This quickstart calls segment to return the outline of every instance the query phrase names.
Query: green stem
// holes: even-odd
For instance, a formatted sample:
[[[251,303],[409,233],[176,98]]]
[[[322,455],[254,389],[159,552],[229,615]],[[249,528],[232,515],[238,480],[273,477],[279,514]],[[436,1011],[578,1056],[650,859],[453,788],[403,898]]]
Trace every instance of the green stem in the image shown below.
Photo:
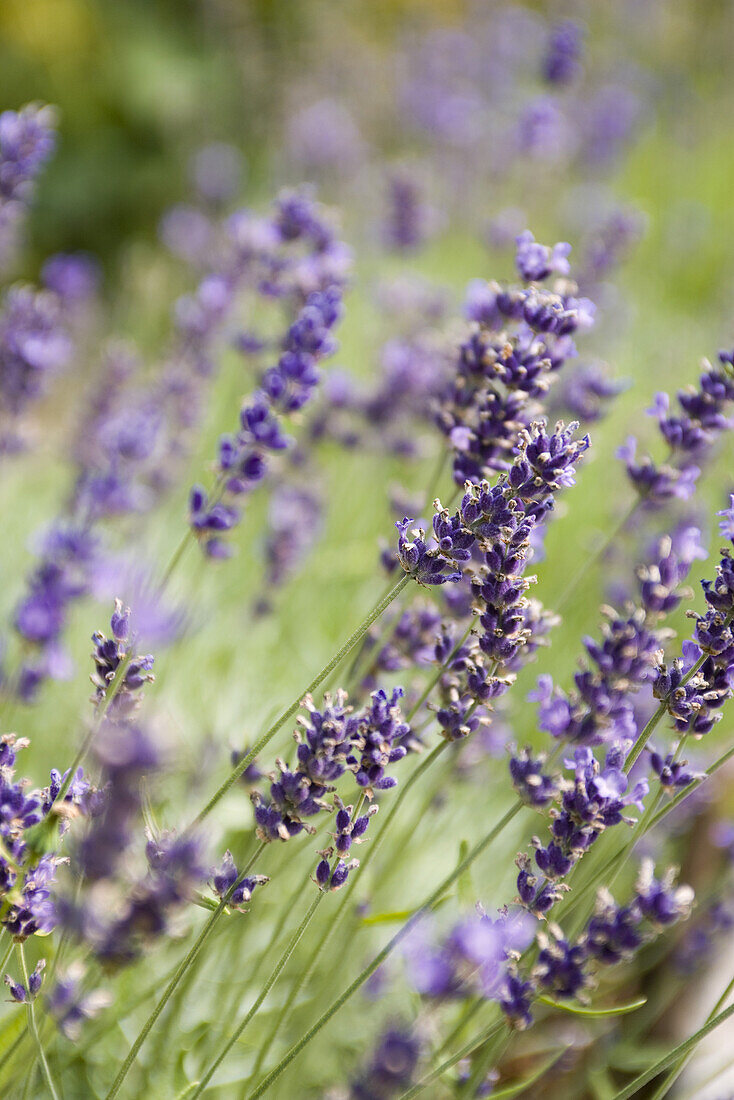
[[[173,573],[188,547],[191,540],[191,530],[189,527],[183,536],[162,575],[159,587],[159,591],[162,593],[167,585]]]
[[[23,943],[19,942],[17,946],[25,987],[28,992],[28,1000],[26,1004],[29,1031],[36,1046],[37,1053],[44,1077],[50,1094],[54,1100],[59,1100],[59,1094],[56,1089],[46,1057],[35,1016],[35,999],[30,992],[30,977],[26,962]]]
[[[237,1041],[268,995],[288,961],[311,921],[318,905],[328,891],[320,888],[313,902],[270,975],[256,1000],[241,1023],[222,1049],[215,1061],[199,1084],[199,1089],[192,1098],[197,1096],[211,1078],[232,1047]],[[351,813],[351,822],[356,821],[366,800],[366,792],[362,790]],[[336,854],[332,867],[332,872],[340,862],[340,856]]]
[[[693,1051],[689,1051],[678,1059],[665,1079],[652,1095],[649,1100],[661,1100],[665,1096],[681,1073],[692,1055]],[[734,977],[732,977],[704,1022],[709,1024],[719,1012],[731,994],[734,987]]]
[[[344,890],[338,911],[326,927],[322,936],[315,946],[307,963],[294,983],[268,1036],[261,1046],[251,1075],[255,1080],[281,1027],[286,1020],[298,995],[310,979],[320,956],[339,930],[349,912],[348,901],[357,883],[384,840],[386,834],[402,803],[413,785],[450,743],[443,739],[422,761],[400,788],[386,818],[381,822],[381,826]]]
[[[316,690],[358,642],[409,582],[411,578],[406,573],[397,584],[374,607],[359,626],[326,665],[259,739],[248,753],[244,756],[191,824],[190,828],[194,828],[202,822],[237,781],[256,757],[289,719],[298,711],[304,696]]]
[[[162,995],[131,1047],[105,1099],[110,1100],[117,1095],[126,1076],[136,1059],[138,1053],[176,988],[201,951],[214,930],[235,890],[252,868],[264,850],[265,844],[261,843],[244,869],[223,897],[217,907],[202,928],[195,942],[175,972]]]
[[[222,1048],[214,1061],[199,1082],[196,1090],[192,1095],[192,1100],[199,1096],[229,1052],[238,1040],[268,995],[271,989],[277,980],[311,921],[319,904],[325,896],[325,891],[318,891],[309,908],[263,987],[260,993],[248,1012]]]
[[[437,904],[446,892],[487,848],[523,808],[523,804],[518,800],[510,808],[503,817],[470,851],[466,856],[426,899],[411,917],[339,996],[331,1004],[311,1027],[284,1056],[278,1064],[255,1089],[248,1100],[254,1100],[263,1095],[311,1040],[317,1035],[328,1022],[379,967],[414,926],[417,921]]]
[[[686,1040],[679,1044],[615,1095],[614,1100],[628,1100],[635,1095],[647,1084],[677,1061],[680,1057],[693,1051],[699,1042],[734,1014],[734,1003],[728,1008],[709,1019],[702,1027]]]
[[[0,971],[4,970],[8,962],[14,946],[14,940],[4,927],[1,934],[6,937],[7,937],[8,941],[7,947],[0,962]]]
[[[503,1025],[503,1020],[494,1023],[478,1035],[476,1035],[457,1052],[452,1055],[429,1073],[413,1086],[399,1096],[399,1100],[411,1100],[425,1088],[458,1062],[469,1055],[499,1032]]]

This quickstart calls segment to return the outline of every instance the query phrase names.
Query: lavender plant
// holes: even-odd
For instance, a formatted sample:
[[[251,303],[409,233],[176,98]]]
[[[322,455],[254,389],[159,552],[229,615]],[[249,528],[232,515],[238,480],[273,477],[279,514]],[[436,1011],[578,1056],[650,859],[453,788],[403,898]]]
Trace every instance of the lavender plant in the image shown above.
[[[435,28],[395,48],[394,96],[350,108],[294,75],[286,154],[352,206],[362,187],[383,197],[359,212],[373,239],[368,268],[352,267],[353,224],[342,230],[311,187],[282,190],[263,216],[239,204],[245,165],[236,147],[211,139],[188,162],[192,195],[168,211],[158,226],[173,296],[138,347],[103,297],[97,260],[83,251],[32,258],[0,302],[0,438],[11,532],[22,532],[1,602],[6,627],[0,681],[0,956],[9,997],[0,1021],[2,1095],[325,1097],[336,1100],[579,1094],[593,1080],[597,1096],[667,1095],[704,1037],[727,1022],[733,977],[682,1030],[671,1006],[716,979],[734,910],[731,812],[726,787],[734,674],[734,500],[726,455],[734,420],[734,354],[724,351],[672,399],[658,392],[651,410],[664,457],[638,456],[634,435],[610,458],[639,395],[601,364],[624,312],[612,280],[645,220],[624,200],[594,199],[594,214],[565,241],[543,245],[518,217],[543,192],[550,221],[637,133],[646,112],[640,74],[598,66],[594,27],[514,8],[476,14],[472,34]],[[0,114],[0,269],[18,263],[37,178],[55,147],[55,112],[33,105]],[[461,306],[452,274],[423,276],[421,251],[444,232],[475,231],[488,217],[476,195],[491,180],[498,193],[487,238],[496,252],[514,242],[514,276],[470,281]],[[18,506],[23,482],[51,468],[44,520]],[[603,506],[611,531],[583,563],[579,551]],[[89,701],[77,675],[91,633]],[[463,229],[451,188],[465,180]],[[723,547],[708,546],[716,519]]]

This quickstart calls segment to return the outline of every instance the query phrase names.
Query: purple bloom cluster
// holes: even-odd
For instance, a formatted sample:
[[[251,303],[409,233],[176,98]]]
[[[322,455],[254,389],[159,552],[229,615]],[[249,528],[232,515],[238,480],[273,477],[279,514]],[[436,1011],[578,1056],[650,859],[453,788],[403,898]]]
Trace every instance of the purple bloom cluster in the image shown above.
[[[83,991],[84,971],[82,965],[72,964],[65,973],[57,978],[46,997],[46,1006],[63,1035],[71,1041],[76,1041],[81,1034],[84,1021],[93,1017],[110,1003],[110,995],[104,990]]]
[[[134,658],[128,646],[131,612],[117,600],[111,622],[112,639],[95,634],[96,649],[94,655],[98,705],[113,684],[116,694],[96,735],[94,750],[104,785],[90,810],[91,822],[75,853],[75,862],[86,878],[84,892],[61,902],[61,918],[67,929],[84,940],[106,966],[124,966],[137,959],[148,942],[168,932],[171,915],[189,902],[196,888],[209,877],[209,869],[204,865],[199,837],[188,834],[163,833],[148,839],[145,850],[147,871],[129,881],[124,872],[134,841],[140,832],[143,819],[141,781],[160,768],[160,755],[150,735],[135,715],[142,686],[151,679],[146,672],[153,658]],[[117,905],[111,903],[116,889],[123,891]]]
[[[701,616],[691,612],[696,621],[694,640],[683,643],[683,660],[677,659],[670,666],[660,665],[653,687],[655,696],[663,702],[678,731],[698,738],[709,732],[721,716],[721,709],[734,693],[734,559],[731,546],[722,548],[714,581],[704,579],[702,583],[707,609]],[[734,494],[728,508],[720,512],[720,532],[734,545]]]
[[[131,611],[118,598],[111,620],[111,637],[107,638],[102,632],[96,632],[92,637],[95,647],[92,657],[96,668],[91,680],[96,689],[95,696],[98,705],[104,701],[114,684],[115,692],[107,708],[109,716],[129,715],[137,706],[140,700],[140,689],[147,683],[152,682],[154,678],[150,671],[155,660],[152,655],[133,655],[131,647],[130,626]]]
[[[560,808],[552,810],[551,841],[545,846],[535,837],[535,864],[543,877],[541,881],[531,869],[527,855],[518,858],[519,873],[517,883],[520,902],[536,915],[546,914],[560,897],[561,891],[559,885],[575,864],[607,828],[628,820],[622,811],[633,805],[642,810],[642,800],[648,792],[648,782],[644,778],[630,790],[628,778],[623,769],[627,744],[613,746],[607,753],[603,769],[589,747],[577,748],[573,760],[565,760],[566,768],[573,770],[573,780],[562,783]]]
[[[534,921],[523,912],[503,910],[493,919],[478,904],[476,914],[462,919],[438,940],[432,937],[425,926],[419,924],[406,941],[404,949],[410,984],[421,995],[433,998],[452,998],[479,995],[489,998],[497,998],[501,991],[507,961],[525,949],[532,941],[534,934]]]
[[[0,270],[6,265],[15,248],[19,229],[32,197],[35,180],[52,154],[56,145],[55,113],[52,107],[29,104],[17,111],[7,110],[0,113]]]
[[[583,28],[569,19],[552,26],[543,60],[543,76],[548,83],[555,85],[564,85],[573,81],[581,71],[580,60],[582,52]]]
[[[19,429],[20,419],[28,406],[45,392],[49,380],[68,364],[72,351],[72,343],[65,324],[61,300],[51,292],[37,291],[29,286],[15,286],[8,291],[0,312],[0,453],[16,451],[23,446]]]
[[[368,1064],[350,1084],[350,1100],[390,1100],[401,1095],[413,1084],[422,1049],[420,1041],[415,1035],[406,1029],[392,1027],[382,1034]]]
[[[568,274],[568,245],[558,244],[551,248],[537,243],[528,231],[517,238],[517,266],[529,286],[501,288],[498,284],[472,284],[468,315],[478,325],[460,347],[458,366],[442,399],[436,420],[440,429],[450,440],[454,453],[454,477],[458,484],[479,480],[510,466],[520,428],[529,427],[552,380],[567,360],[577,354],[571,334],[593,323],[593,303],[573,296],[575,286],[567,281],[552,291],[536,284],[553,273]]]
[[[345,693],[340,691],[333,698],[326,694],[320,711],[308,696],[303,703],[309,715],[299,719],[300,728],[294,735],[297,743],[296,762],[292,770],[281,760],[277,760],[278,772],[272,774],[268,799],[259,790],[252,793],[257,834],[262,841],[287,840],[301,832],[314,830],[304,820],[328,808],[324,797],[334,790],[334,783],[348,770],[354,773],[358,784],[365,788],[370,798],[373,791],[391,788],[397,781],[385,772],[388,767],[404,757],[407,750],[403,742],[410,737],[410,729],[402,719],[399,706],[402,689],[396,688],[389,694],[382,690],[373,692],[368,704],[357,712],[347,705]]]
[[[553,506],[553,495],[558,489],[574,484],[575,465],[589,445],[588,437],[573,439],[577,423],[565,427],[560,423],[552,433],[547,432],[545,422],[539,421],[515,438],[516,457],[507,474],[492,488],[484,481],[477,485],[470,482],[459,509],[452,515],[438,505],[433,521],[433,539],[428,542],[423,531],[413,532],[411,538],[406,537],[412,520],[406,518],[396,524],[399,532],[398,557],[402,568],[421,585],[436,585],[458,581],[462,575],[462,566],[471,559],[474,546],[499,558],[487,559],[487,565],[498,572],[504,561],[504,574],[515,572],[519,561],[527,556],[528,541],[533,523],[541,519]],[[491,547],[492,539],[503,541],[503,548]]]
[[[415,175],[407,170],[392,172],[388,180],[387,208],[383,233],[384,241],[388,247],[397,251],[408,251],[417,249],[425,242],[431,231],[435,220],[435,213],[424,197],[423,188]]]
[[[227,556],[229,548],[221,536],[239,522],[240,512],[233,502],[253,490],[266,477],[269,455],[289,448],[290,441],[283,431],[282,419],[302,408],[310,399],[320,377],[317,367],[320,360],[332,354],[336,347],[331,331],[341,314],[341,291],[334,286],[324,291],[315,291],[308,298],[288,331],[278,363],[264,372],[260,388],[242,407],[240,415],[241,430],[235,435],[223,436],[220,441],[217,470],[219,487],[210,497],[203,488],[195,487],[190,494],[191,525],[209,555],[215,557]]]
[[[554,687],[552,680],[548,675],[539,678],[538,687],[529,697],[539,703],[539,726],[556,738],[592,745],[619,741],[636,736],[637,728],[633,705],[634,694],[646,683],[653,679],[666,633],[657,626],[660,620],[679,604],[681,597],[678,587],[688,572],[695,557],[699,556],[698,533],[695,529],[685,529],[672,538],[665,536],[655,546],[651,562],[638,570],[637,606],[628,606],[622,615],[608,608],[601,641],[585,638],[588,666],[583,666],[574,676],[575,690],[567,694]]]
[[[721,351],[719,355],[720,366],[716,367],[706,363],[697,387],[679,391],[677,395],[679,410],[674,416],[670,412],[670,397],[664,392],[658,393],[650,413],[657,418],[661,435],[669,449],[669,459],[662,464],[656,464],[649,455],[636,460],[636,439],[630,436],[617,455],[625,462],[628,476],[642,499],[649,506],[658,506],[672,499],[687,499],[692,495],[700,469],[699,462],[704,458],[719,435],[733,425],[731,405],[734,400],[734,352]]]
[[[533,756],[528,748],[511,757],[509,767],[513,785],[518,794],[526,804],[540,808],[547,806],[557,798],[559,792],[558,777],[544,773],[545,755]]]
[[[63,833],[70,819],[87,809],[91,790],[80,769],[66,790],[63,799],[57,801],[64,778],[54,768],[49,787],[43,790],[30,790],[27,781],[15,779],[15,764],[17,751],[29,743],[6,734],[0,742],[0,837],[2,841],[2,854],[0,858],[0,924],[14,937],[23,941],[35,933],[48,934],[57,924],[57,913],[51,892],[60,860],[55,851],[46,851],[38,859],[35,844],[31,843],[31,831],[42,822],[54,820],[60,824],[59,835]]]

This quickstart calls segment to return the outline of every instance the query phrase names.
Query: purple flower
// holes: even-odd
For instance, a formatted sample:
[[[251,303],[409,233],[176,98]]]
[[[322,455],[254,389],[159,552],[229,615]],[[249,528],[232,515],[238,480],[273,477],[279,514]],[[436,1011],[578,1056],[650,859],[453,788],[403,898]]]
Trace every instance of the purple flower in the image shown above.
[[[582,50],[583,28],[578,24],[570,20],[565,20],[552,27],[543,61],[543,76],[549,84],[564,85],[573,81],[581,71],[580,60]]]
[[[417,178],[406,170],[392,172],[388,180],[387,212],[383,229],[383,235],[386,245],[398,251],[414,250],[424,243],[431,231],[435,218],[434,212],[425,200],[422,187]]]
[[[66,304],[71,305],[87,302],[94,298],[98,291],[101,275],[98,262],[91,255],[84,253],[75,253],[65,254],[59,253],[49,258],[43,266],[41,275],[44,285],[53,292]]]
[[[375,1050],[366,1066],[356,1078],[352,1080],[350,1088],[350,1100],[389,1100],[400,1095],[409,1088],[415,1079],[415,1075],[421,1054],[421,1044],[417,1037],[405,1028],[392,1027],[383,1033]]]
[[[556,777],[543,773],[544,757],[533,758],[528,748],[517,755],[513,755],[510,759],[510,773],[515,789],[520,797],[529,805],[537,807],[544,807],[558,796],[558,787]]]
[[[515,261],[518,272],[526,282],[541,282],[551,274],[568,275],[570,271],[568,256],[571,250],[570,244],[563,242],[555,244],[552,248],[538,243],[530,230],[526,230],[516,238],[516,252]]]

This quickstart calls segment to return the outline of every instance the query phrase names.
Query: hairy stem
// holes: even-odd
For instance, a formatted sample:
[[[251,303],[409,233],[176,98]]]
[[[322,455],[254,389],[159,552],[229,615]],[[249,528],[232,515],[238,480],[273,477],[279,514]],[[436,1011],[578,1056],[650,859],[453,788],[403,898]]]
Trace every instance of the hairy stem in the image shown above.
[[[54,1100],[59,1100],[59,1094],[54,1083],[43,1046],[35,1015],[35,999],[30,992],[30,978],[25,957],[24,944],[20,941],[17,946],[20,963],[26,990],[28,991],[28,1000],[26,1004],[28,1023],[28,1029],[36,1046],[37,1054],[48,1090]]]
[[[409,919],[340,995],[333,1002],[255,1089],[248,1100],[254,1100],[263,1095],[305,1047],[379,967],[414,926],[416,922],[436,905],[447,891],[488,847],[521,810],[524,805],[518,800],[510,808],[503,817],[470,851],[467,855],[425,900]]]
[[[217,907],[202,928],[195,942],[175,972],[161,997],[136,1038],[107,1095],[106,1100],[110,1100],[117,1095],[128,1072],[134,1063],[138,1053],[175,990],[196,959],[214,930],[237,887],[246,877],[264,850],[265,844],[261,843],[247,865],[223,897]]]

